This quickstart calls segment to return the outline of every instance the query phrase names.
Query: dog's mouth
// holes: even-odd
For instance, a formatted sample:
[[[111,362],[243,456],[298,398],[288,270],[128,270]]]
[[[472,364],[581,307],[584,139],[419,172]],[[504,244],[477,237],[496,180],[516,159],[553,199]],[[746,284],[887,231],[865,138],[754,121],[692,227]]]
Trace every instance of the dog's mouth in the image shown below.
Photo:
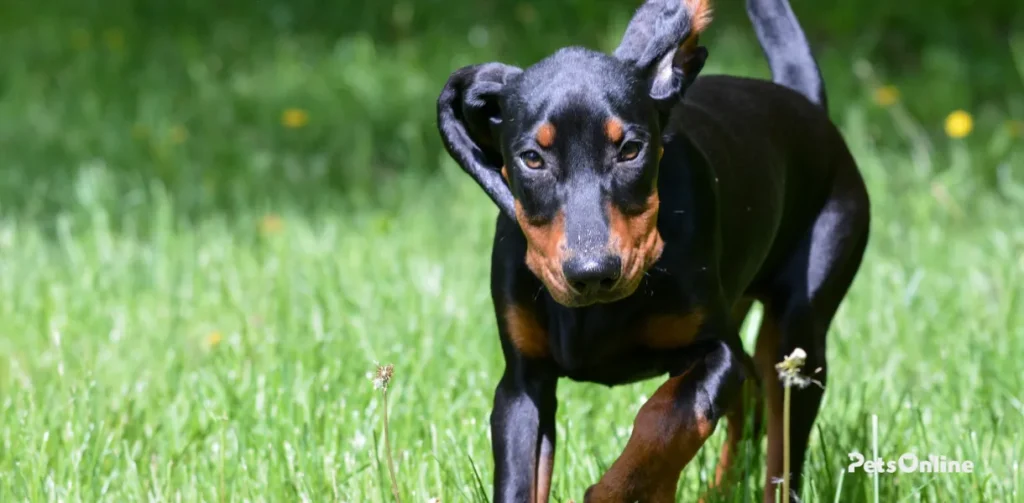
[[[560,299],[553,294],[552,296],[556,301],[567,307],[584,307],[596,304],[609,304],[626,298],[634,294],[642,281],[636,281],[634,282],[621,282],[617,283],[609,289],[584,293],[569,287],[570,295],[566,298]],[[548,287],[549,292],[552,290]]]
[[[556,302],[566,307],[577,308],[600,304],[610,304],[627,298],[636,293],[648,271],[660,257],[663,250],[663,243],[659,235],[651,239],[652,247],[646,250],[632,250],[624,255],[620,277],[613,284],[600,288],[581,289],[574,286],[566,279],[560,268],[554,266],[554,261],[527,261],[530,268],[541,281],[548,292]]]

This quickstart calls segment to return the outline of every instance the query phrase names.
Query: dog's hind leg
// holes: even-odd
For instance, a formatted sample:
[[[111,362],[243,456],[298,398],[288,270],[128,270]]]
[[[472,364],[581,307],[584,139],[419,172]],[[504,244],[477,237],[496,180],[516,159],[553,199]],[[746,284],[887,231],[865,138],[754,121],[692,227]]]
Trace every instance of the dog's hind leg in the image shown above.
[[[791,491],[799,493],[807,446],[824,392],[822,388],[827,381],[826,333],[859,268],[867,241],[869,226],[869,202],[861,179],[855,169],[839,169],[830,197],[804,239],[781,270],[777,272],[765,305],[763,320],[755,354],[755,360],[762,378],[768,404],[768,443],[765,502],[776,502],[777,481],[783,476],[783,389],[774,366],[798,347],[808,354],[804,373],[820,382],[822,387],[812,384],[804,388],[793,388],[791,392],[790,455]]]

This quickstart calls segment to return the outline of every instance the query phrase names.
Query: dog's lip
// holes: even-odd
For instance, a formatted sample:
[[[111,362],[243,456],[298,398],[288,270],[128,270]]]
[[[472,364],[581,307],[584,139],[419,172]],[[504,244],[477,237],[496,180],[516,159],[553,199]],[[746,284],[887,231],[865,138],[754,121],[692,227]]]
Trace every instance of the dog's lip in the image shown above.
[[[632,282],[619,280],[612,288],[589,294],[582,294],[570,286],[566,286],[565,302],[561,301],[558,302],[568,307],[585,307],[597,304],[609,304],[626,298],[634,294],[639,286],[639,282]]]

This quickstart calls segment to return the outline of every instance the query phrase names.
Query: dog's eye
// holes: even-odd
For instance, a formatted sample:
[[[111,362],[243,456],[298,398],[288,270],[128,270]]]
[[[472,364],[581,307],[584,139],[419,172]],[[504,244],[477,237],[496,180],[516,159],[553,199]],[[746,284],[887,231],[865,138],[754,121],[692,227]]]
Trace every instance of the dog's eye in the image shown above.
[[[537,151],[530,150],[521,154],[521,158],[526,166],[531,169],[541,169],[544,165],[544,161],[542,157]]]
[[[636,158],[640,153],[642,146],[640,142],[634,141],[628,141],[623,144],[619,152],[618,157],[619,161],[622,162],[630,161]]]

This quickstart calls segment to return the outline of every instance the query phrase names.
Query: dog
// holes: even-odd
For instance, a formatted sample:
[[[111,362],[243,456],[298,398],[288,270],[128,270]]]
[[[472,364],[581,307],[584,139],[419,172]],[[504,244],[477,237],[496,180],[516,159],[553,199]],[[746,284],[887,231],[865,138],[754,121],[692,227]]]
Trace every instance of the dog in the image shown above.
[[[862,176],[838,128],[830,121],[823,79],[800,25],[786,0],[747,0],[747,11],[772,73],[772,81],[734,76],[699,76],[709,52],[697,41],[711,19],[708,0],[649,0],[636,10],[618,47],[610,54],[578,47],[563,48],[526,69],[495,62],[462,67],[451,74],[437,101],[438,128],[446,150],[498,206],[491,259],[491,295],[506,366],[495,390],[491,422],[494,464],[493,499],[497,502],[543,502],[549,499],[555,451],[556,385],[561,378],[613,386],[662,376],[666,379],[638,413],[624,451],[584,494],[585,502],[673,502],[681,472],[724,417],[728,432],[711,486],[726,490],[747,413],[743,396],[753,390],[756,418],[767,403],[767,465],[763,501],[774,502],[783,468],[783,390],[774,365],[798,347],[806,352],[806,366],[822,385],[793,389],[790,422],[791,481],[794,494],[799,494],[806,449],[827,382],[826,333],[860,266],[870,231],[870,202]],[[738,330],[755,300],[764,310],[754,356],[744,352]]]

